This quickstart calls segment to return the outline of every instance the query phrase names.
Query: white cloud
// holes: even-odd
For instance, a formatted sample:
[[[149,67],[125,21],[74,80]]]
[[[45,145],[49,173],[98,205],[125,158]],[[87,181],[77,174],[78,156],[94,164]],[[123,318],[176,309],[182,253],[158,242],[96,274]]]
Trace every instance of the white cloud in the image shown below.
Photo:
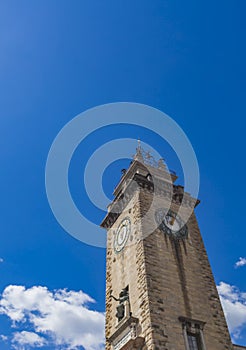
[[[91,297],[81,291],[76,292],[64,290],[49,291],[46,287],[36,286],[28,289],[23,286],[9,285],[3,292],[0,301],[0,313],[7,315],[12,321],[13,327],[28,327],[29,331],[31,326],[36,333],[28,332],[15,333],[14,338],[14,342],[24,340],[30,339],[29,346],[31,346],[31,340],[34,339],[34,334],[38,333],[45,336],[56,345],[63,346],[62,349],[81,349],[81,347],[87,350],[98,350],[103,348],[104,344],[104,314],[88,308],[88,303],[93,303],[94,301]]]
[[[238,268],[236,267],[241,267],[245,265],[246,265],[246,258],[244,258],[240,257],[238,261],[235,263],[235,267]]]
[[[4,335],[0,335],[0,339],[4,342],[6,342],[8,339],[8,337]]]
[[[3,263],[4,261],[4,259],[2,258],[0,258],[0,263]]]
[[[46,343],[46,339],[33,332],[21,331],[23,332],[16,332],[13,337],[12,342],[13,347],[17,350],[24,350],[26,346],[32,347],[36,347],[35,348],[44,346]]]
[[[228,284],[223,282],[220,282],[219,286],[217,286],[221,301],[227,321],[229,329],[233,338],[235,339],[239,338],[241,333],[242,327],[246,326],[246,293],[241,292],[239,289],[234,286]]]

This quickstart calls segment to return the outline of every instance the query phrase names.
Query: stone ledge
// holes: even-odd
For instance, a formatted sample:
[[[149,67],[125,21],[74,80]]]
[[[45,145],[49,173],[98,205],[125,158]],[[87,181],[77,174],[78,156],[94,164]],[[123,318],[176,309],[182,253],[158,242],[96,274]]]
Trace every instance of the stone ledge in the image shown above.
[[[130,340],[124,345],[122,347],[114,346],[114,350],[138,350],[142,348],[144,344],[144,338],[140,337],[135,338],[137,339],[132,339]]]
[[[141,337],[137,335],[137,326],[139,322],[140,321],[136,318],[135,318],[131,316],[124,321],[120,323],[118,329],[106,340],[113,346],[111,347],[115,350],[124,350],[139,349],[144,343],[144,338]]]

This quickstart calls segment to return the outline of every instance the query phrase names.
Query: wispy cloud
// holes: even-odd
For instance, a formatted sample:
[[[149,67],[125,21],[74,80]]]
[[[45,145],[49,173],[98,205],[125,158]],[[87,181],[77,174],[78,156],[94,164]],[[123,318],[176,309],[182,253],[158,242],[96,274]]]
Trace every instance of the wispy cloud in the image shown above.
[[[246,265],[246,258],[244,258],[240,257],[239,259],[235,264],[235,266],[236,268],[241,267],[245,265]]]
[[[0,258],[0,263],[3,263],[4,261],[4,259],[2,258]]]
[[[241,330],[246,324],[246,293],[242,292],[236,287],[232,285],[223,282],[219,282],[221,283],[217,286],[221,301],[222,305],[227,321],[229,329],[233,338],[235,339],[240,338]]]
[[[1,336],[0,334],[0,339],[5,342],[9,339],[8,338],[7,336],[2,334]]]
[[[46,339],[33,332],[23,331],[21,332],[15,332],[13,337],[12,340],[12,347],[17,350],[25,350],[26,346],[37,348],[39,347],[43,347],[46,343]]]
[[[104,346],[104,313],[98,312],[90,309],[88,305],[95,302],[90,296],[81,291],[70,291],[63,289],[49,292],[48,288],[40,286],[35,286],[29,289],[23,286],[9,285],[3,292],[0,301],[0,313],[8,316],[15,327],[15,332],[12,337],[12,348],[22,349],[26,346],[37,348],[47,344],[64,349],[79,349],[82,347],[86,350],[101,350]]]

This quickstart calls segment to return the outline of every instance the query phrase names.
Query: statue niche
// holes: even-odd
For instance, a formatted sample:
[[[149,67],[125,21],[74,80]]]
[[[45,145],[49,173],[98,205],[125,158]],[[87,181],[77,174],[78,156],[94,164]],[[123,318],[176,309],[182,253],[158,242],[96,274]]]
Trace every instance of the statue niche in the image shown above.
[[[110,297],[119,302],[119,303],[116,308],[116,316],[119,323],[124,317],[129,316],[130,316],[130,312],[129,295],[129,288],[128,286],[121,290],[121,291],[119,295],[119,298],[117,298],[112,295],[112,290],[110,293]]]

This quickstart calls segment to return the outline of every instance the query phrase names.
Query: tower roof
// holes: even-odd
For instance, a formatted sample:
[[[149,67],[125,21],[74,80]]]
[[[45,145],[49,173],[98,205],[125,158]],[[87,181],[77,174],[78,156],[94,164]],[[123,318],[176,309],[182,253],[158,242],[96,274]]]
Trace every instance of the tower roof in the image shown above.
[[[141,145],[140,139],[137,146],[135,155],[133,155],[133,159],[130,164],[129,168],[123,171],[122,176],[114,191],[114,196],[117,196],[122,188],[122,184],[129,181],[136,174],[141,174],[145,176],[149,175],[158,178],[162,179],[166,181],[174,183],[178,177],[174,171],[168,169],[163,158],[156,160],[150,151],[145,151]]]
[[[196,205],[200,202],[184,191],[184,186],[176,185],[174,183],[177,178],[175,173],[169,171],[163,159],[155,160],[153,156],[142,148],[140,142],[139,142],[138,146],[128,169],[123,169],[121,178],[113,193],[115,198],[108,206],[108,212],[101,224],[101,227],[110,227],[130,200],[137,189],[146,189],[151,192],[155,191],[155,193],[163,194],[163,191],[168,194],[169,198],[171,196],[173,201],[180,204],[185,196],[186,205],[189,205],[193,206],[195,201]]]

